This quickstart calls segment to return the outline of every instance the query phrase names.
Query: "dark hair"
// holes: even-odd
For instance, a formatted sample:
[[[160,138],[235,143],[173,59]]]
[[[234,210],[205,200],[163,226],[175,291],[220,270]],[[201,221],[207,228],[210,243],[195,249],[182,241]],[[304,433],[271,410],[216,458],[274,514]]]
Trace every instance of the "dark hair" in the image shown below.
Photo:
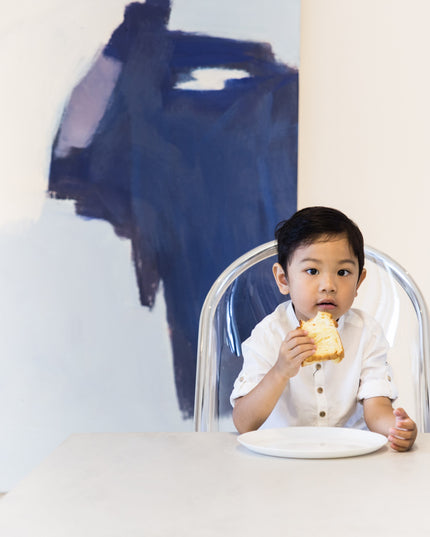
[[[356,224],[344,214],[336,209],[326,207],[316,206],[302,209],[297,212],[287,220],[280,222],[277,226],[275,232],[275,237],[278,243],[278,262],[287,274],[287,267],[296,249],[301,246],[310,244],[322,238],[329,238],[338,235],[345,235],[355,256],[357,257],[359,266],[359,275],[361,275],[364,264],[364,245],[362,233]]]

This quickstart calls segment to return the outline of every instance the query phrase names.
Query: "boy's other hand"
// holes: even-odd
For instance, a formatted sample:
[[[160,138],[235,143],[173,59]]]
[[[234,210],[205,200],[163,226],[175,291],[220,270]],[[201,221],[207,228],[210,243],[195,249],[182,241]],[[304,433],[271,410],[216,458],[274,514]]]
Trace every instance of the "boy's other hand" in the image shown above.
[[[279,373],[285,377],[290,378],[296,376],[300,369],[302,362],[314,354],[316,347],[312,339],[308,336],[306,331],[298,328],[288,333],[281,345],[278,356],[277,362],[275,366]]]
[[[403,408],[397,408],[392,411],[395,417],[395,426],[390,429],[389,432],[388,440],[392,448],[397,451],[408,451],[414,443],[417,435],[417,428],[415,422],[411,419]]]

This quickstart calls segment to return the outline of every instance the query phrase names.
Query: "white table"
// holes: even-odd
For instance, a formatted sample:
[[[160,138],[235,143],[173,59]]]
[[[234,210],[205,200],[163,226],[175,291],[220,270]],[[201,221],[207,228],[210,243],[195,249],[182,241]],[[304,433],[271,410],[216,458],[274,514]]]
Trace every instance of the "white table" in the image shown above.
[[[420,434],[414,451],[398,454],[385,447],[373,454],[343,459],[308,460],[277,458],[256,454],[239,445],[234,433],[98,433],[73,435],[0,502],[0,537],[182,537],[240,536],[277,537],[322,536],[363,537],[426,536],[430,530],[430,434]]]

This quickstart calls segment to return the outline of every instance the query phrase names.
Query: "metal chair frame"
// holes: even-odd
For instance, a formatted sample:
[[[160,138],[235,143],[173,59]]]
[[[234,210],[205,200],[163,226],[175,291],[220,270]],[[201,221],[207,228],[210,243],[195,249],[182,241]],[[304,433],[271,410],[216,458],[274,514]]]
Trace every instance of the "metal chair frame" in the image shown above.
[[[195,431],[218,431],[218,367],[217,338],[214,328],[217,308],[223,296],[230,286],[240,275],[253,266],[277,253],[276,241],[270,241],[251,250],[240,257],[229,266],[215,281],[208,294],[201,311],[199,331],[195,399],[194,424]],[[426,303],[420,290],[408,272],[389,256],[378,250],[366,245],[365,250],[365,258],[384,267],[394,278],[407,294],[412,304],[417,318],[419,329],[419,347],[417,355],[417,362],[414,366],[414,384],[417,388],[415,395],[417,416],[416,418],[418,430],[422,432],[430,432],[430,417],[429,396],[430,376],[429,317]]]

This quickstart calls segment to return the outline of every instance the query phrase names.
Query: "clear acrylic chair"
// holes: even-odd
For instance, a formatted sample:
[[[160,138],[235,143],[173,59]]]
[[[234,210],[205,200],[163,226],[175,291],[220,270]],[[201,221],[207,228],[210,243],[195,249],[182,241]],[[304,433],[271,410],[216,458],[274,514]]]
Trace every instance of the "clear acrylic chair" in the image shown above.
[[[229,400],[235,378],[242,367],[241,344],[249,335],[253,327],[285,298],[276,287],[271,268],[276,259],[276,241],[270,241],[248,252],[231,264],[217,279],[210,290],[203,305],[200,318],[196,382],[194,424],[196,431],[235,431],[231,416],[232,410]],[[353,306],[363,309],[375,317],[380,323],[390,344],[390,360],[400,395],[395,405],[404,407],[417,424],[419,432],[430,432],[429,391],[430,358],[428,313],[424,298],[418,287],[411,277],[400,265],[387,255],[369,246],[365,246],[365,264],[367,275]]]

